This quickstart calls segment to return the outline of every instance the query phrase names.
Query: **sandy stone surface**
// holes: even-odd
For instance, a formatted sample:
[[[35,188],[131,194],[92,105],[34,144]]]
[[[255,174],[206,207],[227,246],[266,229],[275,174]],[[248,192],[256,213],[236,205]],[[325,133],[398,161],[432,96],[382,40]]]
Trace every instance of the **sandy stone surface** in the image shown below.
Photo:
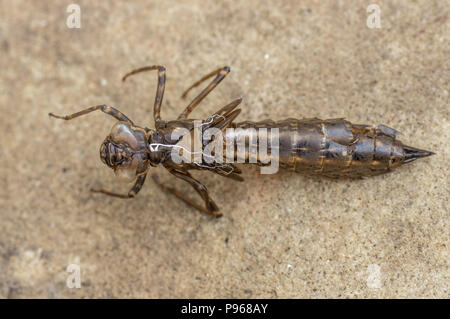
[[[0,123],[1,129],[0,178],[0,298],[206,297],[331,298],[449,297],[449,163],[450,1],[377,1],[381,9],[381,29],[371,29],[366,26],[368,1],[247,1],[239,3],[208,1],[76,1],[81,6],[81,30],[66,27],[66,1],[0,1]],[[162,115],[165,119],[174,119],[188,102],[180,98],[181,92],[199,77],[222,65],[231,65],[232,72],[192,115],[203,119],[234,98],[243,97],[241,120],[281,119],[291,117],[346,118],[355,123],[384,124],[400,130],[403,143],[437,152],[435,156],[407,165],[387,175],[360,180],[333,180],[307,177],[287,172],[262,177],[257,167],[244,168],[244,184],[206,173],[193,174],[206,184],[225,216],[212,221],[157,187],[150,178],[136,200],[114,199],[88,192],[90,188],[104,186],[111,190],[128,191],[99,159],[98,148],[114,122],[99,112],[67,123],[48,118],[48,112],[71,113],[92,105],[107,104],[118,108],[139,124],[153,127],[151,112],[156,88],[156,73],[141,74],[122,84],[121,76],[135,67],[160,63],[167,67],[167,83]],[[150,171],[186,194],[195,196],[189,186],[173,179],[161,166]],[[66,286],[68,264],[81,266],[81,289]]]

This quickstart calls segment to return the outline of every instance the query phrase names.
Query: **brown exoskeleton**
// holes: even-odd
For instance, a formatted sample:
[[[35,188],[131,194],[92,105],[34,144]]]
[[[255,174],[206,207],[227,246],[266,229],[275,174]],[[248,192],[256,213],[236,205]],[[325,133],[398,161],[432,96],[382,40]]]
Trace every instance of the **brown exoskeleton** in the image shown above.
[[[207,120],[202,122],[202,130],[213,128],[223,131],[228,128],[236,128],[226,137],[233,144],[242,139],[259,144],[263,137],[260,128],[267,129],[276,128],[279,133],[278,159],[280,167],[309,175],[321,175],[335,178],[344,177],[356,178],[381,174],[422,157],[431,156],[431,152],[404,145],[395,137],[400,133],[382,124],[376,127],[365,125],[355,125],[343,119],[320,120],[316,118],[310,119],[289,119],[277,122],[270,120],[258,122],[249,122],[233,123],[241,110],[236,108],[242,100],[238,98],[222,108]],[[93,111],[100,110],[118,120],[100,147],[100,158],[124,182],[136,181],[128,194],[118,194],[103,189],[91,191],[122,198],[134,198],[144,183],[149,167],[161,164],[173,175],[189,183],[201,197],[205,203],[204,207],[187,198],[176,190],[161,184],[154,178],[159,185],[187,203],[203,212],[216,217],[222,216],[219,209],[208,193],[207,188],[192,176],[189,171],[195,169],[206,170],[242,182],[241,171],[233,164],[220,165],[216,162],[205,161],[202,157],[199,162],[175,162],[171,155],[174,148],[180,146],[181,137],[174,138],[174,133],[181,128],[191,133],[195,128],[194,120],[186,118],[194,109],[225,77],[230,71],[230,67],[223,67],[206,75],[186,90],[183,97],[193,88],[210,78],[214,77],[213,81],[189,104],[176,120],[166,121],[161,119],[160,112],[165,86],[165,68],[161,66],[149,66],[132,71],[123,77],[124,82],[129,75],[152,70],[158,70],[158,83],[154,105],[154,112],[155,129],[143,128],[135,125],[130,119],[115,108],[104,105],[94,106],[73,114],[65,116],[49,115],[59,119],[70,120]],[[234,158],[244,157],[248,159],[248,155],[234,151]],[[258,156],[255,163],[262,166],[268,163]]]

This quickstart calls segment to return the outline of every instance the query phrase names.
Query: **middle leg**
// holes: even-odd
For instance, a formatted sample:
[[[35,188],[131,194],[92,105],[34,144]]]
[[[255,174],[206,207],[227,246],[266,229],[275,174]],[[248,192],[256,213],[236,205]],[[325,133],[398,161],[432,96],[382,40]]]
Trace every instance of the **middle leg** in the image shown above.
[[[205,207],[199,205],[192,200],[186,197],[179,192],[172,188],[164,185],[160,183],[156,177],[152,177],[158,185],[164,189],[170,192],[177,197],[186,203],[207,214],[214,217],[218,218],[222,216],[221,212],[220,212],[218,207],[215,203],[209,196],[207,188],[197,180],[191,176],[188,172],[183,172],[173,169],[168,168],[169,172],[173,175],[189,183],[205,202]]]
[[[122,81],[124,81],[130,76],[139,73],[154,70],[158,70],[158,84],[155,98],[153,116],[154,114],[154,119],[156,127],[158,127],[158,122],[162,121],[161,120],[160,113],[161,106],[164,94],[166,77],[165,74],[166,69],[162,66],[156,65],[152,65],[154,66],[149,66],[136,69],[128,73],[123,76]]]

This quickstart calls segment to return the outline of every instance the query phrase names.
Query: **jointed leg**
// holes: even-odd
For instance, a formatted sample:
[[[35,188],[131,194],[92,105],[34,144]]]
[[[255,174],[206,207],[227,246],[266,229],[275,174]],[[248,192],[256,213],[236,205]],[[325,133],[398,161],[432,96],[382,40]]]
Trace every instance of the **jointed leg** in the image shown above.
[[[221,116],[228,116],[228,114],[232,111],[242,102],[242,98],[240,98],[233,100],[233,101],[226,105],[215,113]]]
[[[95,189],[91,189],[92,192],[98,193],[102,193],[110,196],[127,199],[128,198],[134,198],[140,190],[142,187],[144,183],[146,178],[146,174],[142,175],[140,175],[137,179],[134,185],[127,194],[120,194],[112,192],[102,189],[97,190]]]
[[[170,173],[179,178],[189,183],[202,198],[205,203],[205,207],[200,206],[190,199],[186,198],[180,193],[174,189],[161,184],[154,176],[156,183],[166,190],[167,190],[177,197],[182,200],[189,205],[190,205],[207,214],[217,218],[222,216],[222,215],[214,201],[210,198],[206,187],[197,180],[192,177],[188,172],[182,172],[172,169],[168,169]]]
[[[154,107],[154,118],[155,124],[161,120],[160,113],[161,106],[163,98],[165,87],[165,83],[166,79],[165,72],[166,71],[165,67],[157,65],[152,65],[154,66],[149,66],[136,69],[126,74],[122,79],[123,82],[130,76],[142,72],[154,70],[158,70],[158,84],[155,98]]]
[[[222,81],[230,71],[230,67],[226,66],[208,74],[192,85],[183,93],[182,97],[185,97],[190,90],[195,87],[199,85],[206,80],[214,76],[216,76],[212,82],[192,101],[180,115],[177,119],[185,119],[202,100]]]
[[[116,109],[115,108],[104,105],[96,105],[98,106],[93,106],[78,112],[69,115],[63,116],[59,116],[49,112],[49,116],[65,120],[71,120],[75,118],[89,113],[98,110],[100,110],[105,113],[115,118],[120,121],[124,121],[133,124],[133,122],[127,117],[122,113]]]
[[[155,183],[164,190],[165,190],[171,193],[175,196],[189,205],[192,206],[202,212],[209,215],[210,214],[207,209],[203,206],[199,205],[192,200],[186,197],[175,189],[171,187],[167,186],[160,182],[156,175],[152,175],[152,177]]]

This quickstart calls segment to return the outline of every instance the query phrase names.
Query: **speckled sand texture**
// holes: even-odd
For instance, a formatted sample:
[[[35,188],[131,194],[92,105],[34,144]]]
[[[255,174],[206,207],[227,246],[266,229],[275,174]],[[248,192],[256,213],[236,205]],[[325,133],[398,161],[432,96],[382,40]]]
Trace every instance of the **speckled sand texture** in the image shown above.
[[[449,297],[449,163],[450,3],[446,1],[377,1],[381,9],[381,30],[366,27],[368,1],[242,1],[239,5],[214,1],[80,1],[82,29],[67,29],[66,1],[4,1],[0,2],[0,124],[1,128],[0,177],[0,297],[87,298],[104,297],[259,297],[280,298]],[[141,125],[153,126],[151,113],[156,87],[156,73],[146,73],[121,84],[121,76],[135,67],[158,63],[167,67],[167,83],[162,115],[166,120],[176,117],[188,102],[179,98],[182,91],[197,79],[219,66],[230,65],[233,71],[192,115],[202,119],[236,97],[244,97],[240,120],[279,119],[291,117],[346,118],[355,123],[384,124],[400,130],[403,143],[437,152],[435,156],[413,163],[387,175],[357,181],[308,178],[291,173],[261,176],[258,168],[244,168],[245,184],[205,173],[193,174],[206,184],[225,216],[212,221],[155,186],[150,178],[136,200],[113,199],[89,192],[89,188],[102,186],[125,192],[129,187],[116,181],[111,170],[101,163],[97,150],[114,121],[99,113],[67,123],[48,118],[47,112],[70,113],[92,105],[107,104],[118,108]],[[67,266],[74,263],[81,266],[81,289],[70,289],[66,286]],[[192,192],[189,186],[175,180],[161,167],[150,171],[188,195]]]

